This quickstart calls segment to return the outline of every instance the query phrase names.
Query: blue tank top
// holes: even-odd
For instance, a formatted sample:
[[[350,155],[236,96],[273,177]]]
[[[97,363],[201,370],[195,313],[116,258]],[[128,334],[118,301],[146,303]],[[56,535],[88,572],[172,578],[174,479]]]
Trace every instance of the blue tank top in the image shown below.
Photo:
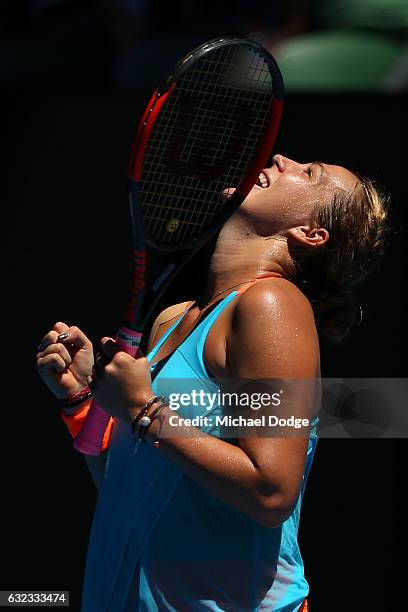
[[[297,541],[300,511],[305,484],[312,462],[317,440],[315,418],[310,433],[303,483],[296,507],[290,516],[279,528],[269,529],[225,504],[187,476],[183,476],[172,497],[151,533],[141,558],[139,593],[141,610],[152,612],[165,610],[173,612],[208,611],[250,612],[260,610],[279,612],[297,611],[308,593],[308,585],[304,576],[304,568]],[[160,392],[159,382],[166,378],[196,379],[207,389],[218,390],[211,379],[203,357],[206,338],[217,317],[236,296],[238,292],[234,291],[217,305],[194,329],[169,357],[151,366],[154,390]],[[152,363],[161,346],[184,317],[180,317],[162,337],[147,357]],[[213,427],[206,430],[213,435],[220,435],[218,431]],[[218,405],[211,414],[221,413]],[[191,406],[187,414],[191,417]]]

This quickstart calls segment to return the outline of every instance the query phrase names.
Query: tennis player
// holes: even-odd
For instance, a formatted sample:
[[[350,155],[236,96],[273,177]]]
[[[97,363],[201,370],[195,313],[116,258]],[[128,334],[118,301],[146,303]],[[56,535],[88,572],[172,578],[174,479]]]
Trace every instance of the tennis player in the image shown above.
[[[361,316],[353,301],[352,288],[374,268],[381,254],[386,213],[386,200],[370,181],[340,166],[317,162],[300,163],[276,154],[271,167],[265,169],[246,199],[220,230],[200,299],[171,306],[161,313],[152,326],[147,355],[136,360],[116,348],[113,339],[103,338],[95,362],[91,342],[80,329],[58,322],[43,338],[37,356],[39,374],[62,404],[62,415],[73,436],[80,430],[93,396],[112,417],[100,457],[85,457],[99,493],[90,537],[82,604],[83,612],[158,611],[184,612],[213,611],[246,612],[260,610],[275,612],[307,611],[308,585],[297,540],[302,500],[316,445],[320,388],[319,329],[335,340],[344,338]],[[306,424],[296,435],[253,434],[243,425],[236,436],[229,436],[220,422],[224,414],[222,405],[196,405],[191,401],[175,410],[161,390],[168,384],[194,379],[211,392],[220,391],[219,380],[242,381],[309,381],[306,386],[287,386],[289,401],[280,403],[279,418],[288,419],[294,414]],[[257,410],[256,416],[271,415],[271,406]],[[191,417],[201,428],[184,419]]]

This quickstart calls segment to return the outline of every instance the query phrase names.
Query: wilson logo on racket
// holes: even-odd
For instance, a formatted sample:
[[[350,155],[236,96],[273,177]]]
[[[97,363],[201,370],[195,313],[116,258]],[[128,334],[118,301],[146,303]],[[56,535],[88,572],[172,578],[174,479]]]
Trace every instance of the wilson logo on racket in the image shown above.
[[[179,225],[179,220],[175,218],[171,218],[173,219],[169,219],[166,224],[166,228],[167,232],[172,233],[176,231]]]
[[[210,181],[216,179],[227,173],[242,152],[242,145],[250,135],[256,119],[254,110],[251,104],[243,102],[235,102],[234,106],[228,105],[227,101],[218,104],[211,99],[211,112],[205,112],[202,97],[195,98],[179,96],[168,102],[177,106],[178,112],[173,111],[177,118],[174,124],[172,134],[167,144],[162,160],[167,171],[177,176],[195,175],[199,180]],[[217,139],[214,134],[223,135],[223,141],[221,146],[221,136]]]

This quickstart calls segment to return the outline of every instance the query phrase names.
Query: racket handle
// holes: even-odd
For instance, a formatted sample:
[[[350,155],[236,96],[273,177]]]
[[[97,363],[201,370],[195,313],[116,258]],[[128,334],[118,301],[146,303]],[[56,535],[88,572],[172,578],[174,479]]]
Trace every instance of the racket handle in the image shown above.
[[[73,447],[84,455],[98,455],[101,453],[102,443],[106,428],[110,419],[110,415],[105,412],[95,401],[93,401],[83,426],[81,430],[74,440]],[[137,358],[142,337],[140,332],[134,331],[122,326],[117,333],[116,340],[117,344],[121,350]]]

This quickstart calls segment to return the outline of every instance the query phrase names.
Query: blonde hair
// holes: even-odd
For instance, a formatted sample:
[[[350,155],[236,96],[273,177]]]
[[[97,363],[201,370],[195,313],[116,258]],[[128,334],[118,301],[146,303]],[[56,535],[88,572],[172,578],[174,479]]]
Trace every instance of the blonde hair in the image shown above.
[[[361,317],[361,309],[354,299],[353,293],[363,280],[377,268],[383,256],[386,241],[389,198],[384,189],[370,179],[354,172],[359,181],[351,194],[343,190],[338,190],[329,203],[316,207],[313,218],[317,225],[327,229],[329,233],[329,239],[319,255],[310,262],[300,262],[301,277],[308,288],[307,293],[311,294],[311,301],[314,306],[318,324],[330,339],[337,341],[343,339],[351,328]]]

